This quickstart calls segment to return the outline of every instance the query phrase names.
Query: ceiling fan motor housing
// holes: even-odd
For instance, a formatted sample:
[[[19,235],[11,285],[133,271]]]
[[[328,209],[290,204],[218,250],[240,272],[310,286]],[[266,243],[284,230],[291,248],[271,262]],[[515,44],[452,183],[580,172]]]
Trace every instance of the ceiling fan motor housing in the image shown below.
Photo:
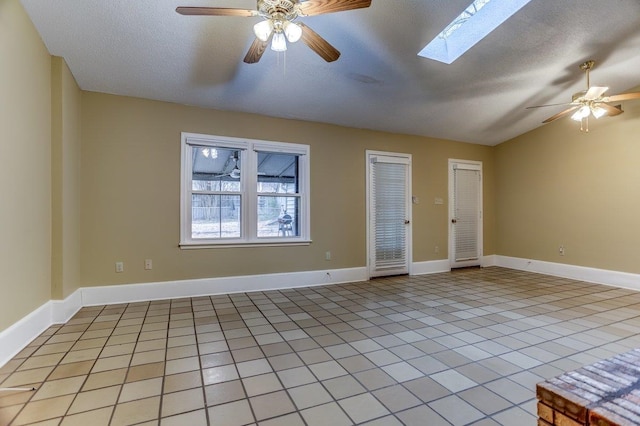
[[[290,0],[258,0],[257,7],[260,15],[269,19],[278,18],[284,20],[291,21],[297,18],[299,14],[298,1]]]
[[[588,60],[580,65],[580,69],[584,71],[591,70],[595,64],[595,61],[591,60]]]
[[[584,98],[587,93],[587,90],[583,90],[583,91],[576,92],[576,93],[572,95],[572,102],[580,102]]]

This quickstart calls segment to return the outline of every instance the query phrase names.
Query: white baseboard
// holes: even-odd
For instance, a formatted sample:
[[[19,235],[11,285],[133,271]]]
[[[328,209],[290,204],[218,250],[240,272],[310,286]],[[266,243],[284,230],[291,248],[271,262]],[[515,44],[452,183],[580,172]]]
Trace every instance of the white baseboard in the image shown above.
[[[0,332],[0,368],[4,365],[51,325],[67,322],[82,306],[101,305],[173,298],[195,297],[205,295],[260,291],[305,287],[363,281],[367,280],[366,267],[345,269],[301,272],[261,275],[190,280],[110,286],[80,288],[63,300],[50,300],[8,328]]]
[[[450,261],[446,259],[422,262],[413,262],[411,269],[411,275],[420,275],[437,273],[448,272],[451,270]],[[480,266],[483,267],[496,266],[496,255],[490,255],[488,256],[483,256],[480,260]]]
[[[53,324],[67,322],[81,307],[80,301],[81,301],[80,293],[78,290],[63,301],[49,301],[47,302],[0,333],[0,367],[2,366],[21,351],[33,340]]]
[[[364,281],[368,278],[366,267],[342,269],[233,277],[227,277],[178,281],[81,288],[63,300],[51,300],[0,333],[0,368],[52,324],[67,322],[82,306],[102,305],[174,298],[195,297],[205,295],[274,290]],[[585,267],[496,255],[482,257],[482,266],[498,266],[636,290],[640,290],[640,275]],[[445,259],[436,261],[416,262],[412,264],[412,275],[430,274],[450,271],[449,261]]]
[[[122,303],[128,303],[140,301],[204,296],[209,295],[275,290],[363,281],[367,280],[366,268],[357,268],[258,275],[225,277],[176,281],[96,287],[85,287],[80,289],[82,293],[82,305],[87,306]]]
[[[82,300],[82,292],[79,290],[76,291],[63,300],[53,300],[49,302],[52,304],[51,314],[52,324],[59,324],[67,322],[71,318],[83,307]]]
[[[639,291],[640,289],[640,274],[635,274],[610,270],[599,269],[595,268],[564,264],[528,259],[503,256],[496,255],[496,266],[504,267],[517,270],[529,271],[542,274],[600,284]]]
[[[31,341],[45,330],[51,325],[51,301],[44,304],[3,331],[0,335],[0,366],[2,366],[22,350]]]
[[[497,256],[495,255],[489,255],[487,256],[483,256],[481,260],[481,266],[484,267],[496,266],[497,260]]]
[[[420,275],[431,274],[436,273],[447,272],[451,270],[449,260],[445,259],[440,260],[429,261],[419,262],[413,262],[411,266],[411,275]]]

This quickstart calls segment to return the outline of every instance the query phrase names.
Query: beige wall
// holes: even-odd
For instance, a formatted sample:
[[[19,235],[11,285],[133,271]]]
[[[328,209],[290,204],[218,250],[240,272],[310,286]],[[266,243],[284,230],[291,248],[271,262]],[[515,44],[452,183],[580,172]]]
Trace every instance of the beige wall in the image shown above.
[[[0,1],[0,94],[0,130],[2,137],[0,144],[0,224],[2,228],[0,244],[0,330],[4,329],[51,299],[51,100],[50,57],[28,17],[17,0]]]
[[[450,157],[484,161],[485,190],[485,254],[494,253],[493,204],[493,150],[489,147],[417,137],[353,129],[307,122],[277,119],[254,115],[208,110],[161,102],[84,92],[82,99],[82,180],[81,270],[82,286],[88,286],[190,279],[195,278],[358,267],[366,266],[365,149],[411,153],[413,157],[413,192],[422,202],[414,207],[414,262],[446,258],[448,229],[446,205],[433,205],[434,196],[447,200],[447,162]],[[180,135],[181,131],[309,144],[311,148],[312,245],[303,247],[240,248],[179,250],[179,199]],[[125,262],[125,272],[116,274],[114,268],[115,261]],[[154,270],[144,271],[144,258],[153,258]],[[326,261],[324,253],[332,251],[332,261]],[[435,244],[440,246],[440,254],[434,253]]]
[[[0,144],[0,223],[3,227],[0,248],[0,331],[53,298],[64,298],[79,287],[252,274],[362,267],[366,265],[365,153],[367,149],[408,153],[413,155],[413,194],[422,201],[413,207],[413,261],[419,262],[446,258],[448,230],[447,209],[447,159],[482,160],[484,167],[484,255],[496,254],[621,271],[640,274],[637,250],[640,228],[634,225],[640,213],[640,171],[636,164],[640,154],[640,101],[627,102],[625,115],[592,123],[590,134],[583,134],[571,120],[560,120],[493,148],[421,137],[384,133],[246,114],[208,110],[173,104],[80,91],[62,58],[52,60],[17,0],[0,1],[0,120],[3,138]],[[311,148],[312,192],[312,245],[299,247],[179,250],[179,201],[180,135],[181,131],[309,144]],[[114,262],[125,261],[125,273],[115,274]],[[143,267],[144,258],[154,259],[154,269],[146,272]],[[564,258],[557,253],[561,243],[567,249]],[[326,250],[332,251],[332,261],[323,260]],[[436,197],[445,199],[443,206],[432,203]]]
[[[63,58],[53,56],[51,69],[52,93],[52,261],[52,296],[56,299],[63,299],[80,287],[80,144],[81,92]]]
[[[640,228],[637,224],[640,216],[640,138],[640,101],[629,101],[624,104],[625,114],[612,118],[591,120],[589,133],[580,133],[578,123],[565,119],[547,125],[496,147],[496,192],[497,254],[634,273],[640,273]],[[565,245],[565,256],[559,256],[559,245]]]
[[[413,194],[422,201],[413,206],[413,261],[443,260],[447,255],[447,159],[482,160],[484,167],[484,255],[496,254],[636,273],[640,273],[637,251],[640,229],[635,224],[640,212],[640,170],[635,164],[640,156],[640,101],[627,102],[625,115],[592,123],[590,134],[583,134],[571,120],[560,120],[493,148],[428,138],[378,132],[246,114],[216,111],[166,103],[80,91],[62,58],[51,58],[17,0],[0,1],[0,120],[3,138],[0,144],[0,223],[3,227],[0,248],[0,331],[51,299],[64,298],[79,287],[253,274],[362,267],[366,265],[365,153],[367,149],[408,153],[413,155]],[[299,247],[179,250],[179,201],[180,135],[181,131],[309,144],[311,148],[312,192],[312,245]],[[114,262],[125,261],[125,273],[115,274]],[[154,259],[154,269],[146,272],[143,267],[144,258]],[[564,258],[557,253],[561,243],[567,249]],[[332,251],[332,261],[324,261],[325,251]],[[443,206],[432,203],[436,197],[445,199]]]

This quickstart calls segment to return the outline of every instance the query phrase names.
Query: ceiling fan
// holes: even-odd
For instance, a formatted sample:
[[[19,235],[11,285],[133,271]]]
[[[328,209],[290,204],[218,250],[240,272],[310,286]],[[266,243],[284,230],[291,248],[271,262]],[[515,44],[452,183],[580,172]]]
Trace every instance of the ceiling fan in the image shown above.
[[[241,173],[238,163],[239,160],[237,151],[234,151],[229,157],[226,163],[223,168],[223,170],[228,169],[228,165],[234,164],[230,171],[217,175],[216,178],[228,177],[232,179],[240,179]]]
[[[588,119],[591,115],[597,119],[604,116],[614,116],[623,113],[621,105],[610,105],[611,102],[615,102],[640,98],[640,92],[625,93],[611,96],[604,96],[609,87],[590,86],[590,72],[596,62],[592,60],[588,60],[579,66],[586,74],[587,89],[576,93],[572,95],[572,101],[568,103],[553,104],[527,107],[527,109],[564,105],[568,105],[568,108],[544,120],[543,123],[548,123],[571,114],[573,120],[581,122],[581,131],[588,132]]]
[[[267,46],[271,40],[271,49],[275,51],[287,51],[287,39],[291,44],[301,39],[309,47],[326,61],[331,62],[337,60],[340,55],[339,51],[309,27],[300,22],[294,22],[297,18],[369,7],[372,0],[257,0],[257,10],[215,7],[177,7],[176,12],[183,15],[260,17],[264,18],[253,27],[256,38],[249,49],[244,59],[245,63],[258,63]]]
[[[233,166],[229,172],[224,172],[216,176],[216,178],[220,178],[227,177],[237,180],[241,178],[241,170],[238,163],[239,161],[237,150],[236,152],[232,153],[226,163],[223,169],[228,169],[227,166],[233,163]],[[262,176],[266,175],[266,173],[258,171],[257,176]]]

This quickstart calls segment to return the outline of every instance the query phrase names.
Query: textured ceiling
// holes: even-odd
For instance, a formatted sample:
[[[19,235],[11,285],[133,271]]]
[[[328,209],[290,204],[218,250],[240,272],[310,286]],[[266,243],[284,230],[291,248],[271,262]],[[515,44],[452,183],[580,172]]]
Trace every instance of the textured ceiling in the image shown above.
[[[301,42],[291,45],[285,55],[267,50],[259,63],[250,65],[242,61],[253,39],[252,26],[260,18],[181,16],[174,11],[177,6],[194,6],[255,8],[255,0],[21,0],[51,54],[65,58],[81,89],[233,111],[238,111],[491,145],[497,144],[540,126],[542,120],[562,110],[559,106],[525,111],[526,106],[570,101],[572,93],[584,89],[585,81],[578,65],[588,59],[596,60],[591,85],[609,85],[609,94],[616,94],[640,85],[640,0],[534,0],[450,66],[416,56],[418,52],[469,4],[471,0],[372,0],[372,7],[300,19],[343,53],[337,62],[326,63]]]

